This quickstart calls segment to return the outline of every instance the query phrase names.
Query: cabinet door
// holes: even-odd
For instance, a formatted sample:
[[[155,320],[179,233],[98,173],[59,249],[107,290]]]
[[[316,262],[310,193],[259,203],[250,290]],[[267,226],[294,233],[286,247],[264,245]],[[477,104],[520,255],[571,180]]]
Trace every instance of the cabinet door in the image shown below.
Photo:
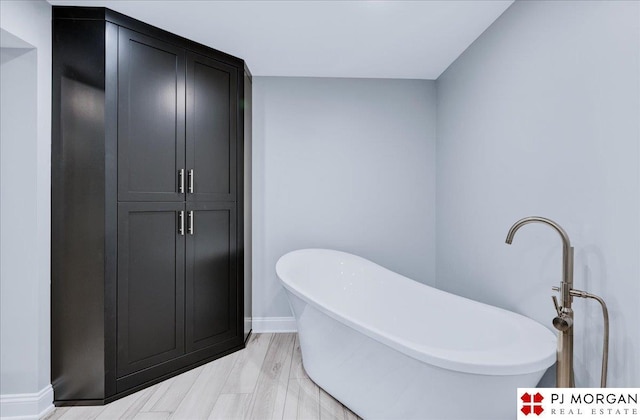
[[[123,201],[184,201],[184,195],[180,193],[180,172],[185,163],[185,51],[170,44],[123,28],[119,28],[118,41],[118,200]]]
[[[184,354],[184,268],[185,236],[180,234],[181,219],[184,203],[118,203],[118,270],[117,293],[117,377],[156,365]]]
[[[187,201],[234,201],[236,186],[236,161],[238,106],[238,82],[237,69],[212,59],[189,52],[187,56],[187,114],[186,125],[187,144],[186,148],[188,173],[194,177],[189,179],[189,190]]]
[[[206,348],[215,353],[234,346],[241,337],[241,331],[238,327],[238,307],[236,223],[235,203],[187,203],[187,219],[188,223],[186,245],[187,252],[186,273],[186,350],[190,352]]]

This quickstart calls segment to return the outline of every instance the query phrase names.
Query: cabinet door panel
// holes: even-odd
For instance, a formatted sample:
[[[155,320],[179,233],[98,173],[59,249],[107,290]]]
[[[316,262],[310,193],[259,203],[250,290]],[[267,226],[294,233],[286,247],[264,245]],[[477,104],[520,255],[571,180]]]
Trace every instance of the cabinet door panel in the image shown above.
[[[209,347],[219,350],[216,346],[222,345],[240,334],[238,324],[237,265],[235,203],[199,203],[186,206],[193,220],[189,219],[189,226],[193,221],[193,234],[188,230],[187,240],[186,325],[186,338],[187,352]]]
[[[194,170],[193,193],[187,194],[187,201],[235,201],[236,176],[237,94],[237,69],[217,61],[191,53],[187,53],[187,167]]]
[[[122,376],[172,359],[184,353],[184,265],[185,237],[179,234],[180,214],[184,207],[183,203],[120,203],[118,207],[118,276],[117,299],[117,364],[118,376]]]
[[[119,28],[118,73],[118,198],[122,201],[183,201],[184,195],[179,192],[179,171],[184,168],[185,150],[184,118],[185,114],[185,51],[170,44],[125,29]]]

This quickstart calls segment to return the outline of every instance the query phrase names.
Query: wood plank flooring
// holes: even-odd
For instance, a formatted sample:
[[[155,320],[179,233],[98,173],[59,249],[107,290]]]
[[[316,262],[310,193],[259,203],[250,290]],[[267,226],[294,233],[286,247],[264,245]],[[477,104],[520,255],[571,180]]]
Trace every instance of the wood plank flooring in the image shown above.
[[[250,337],[247,348],[174,377],[104,406],[86,407],[64,407],[55,409],[45,420],[106,420],[115,419],[160,420],[172,419],[179,420],[224,420],[247,419],[269,420],[273,419],[290,420],[295,419],[308,420],[362,420],[315,384],[304,371],[297,335],[292,333],[282,334],[254,334]]]

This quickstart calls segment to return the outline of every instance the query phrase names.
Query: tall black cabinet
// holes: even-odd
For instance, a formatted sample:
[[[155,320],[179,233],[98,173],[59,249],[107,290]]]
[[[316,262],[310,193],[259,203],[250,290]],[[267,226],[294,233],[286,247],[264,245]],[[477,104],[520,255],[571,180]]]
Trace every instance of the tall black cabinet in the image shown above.
[[[53,7],[52,226],[52,380],[56,405],[105,403],[243,347],[251,328],[250,263],[250,224],[251,76],[243,60],[166,32],[104,8]]]

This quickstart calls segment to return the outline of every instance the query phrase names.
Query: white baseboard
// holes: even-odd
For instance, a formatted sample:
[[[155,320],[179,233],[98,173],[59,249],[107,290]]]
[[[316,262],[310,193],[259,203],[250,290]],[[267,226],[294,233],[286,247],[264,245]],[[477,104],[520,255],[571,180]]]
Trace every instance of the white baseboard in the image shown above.
[[[53,390],[50,384],[38,393],[16,394],[8,394],[0,395],[0,411],[2,419],[11,420],[37,420],[44,417],[54,410],[53,401]]]
[[[253,317],[252,322],[252,328],[254,333],[270,333],[293,332],[297,332],[297,328],[295,318],[291,316],[292,317]]]

